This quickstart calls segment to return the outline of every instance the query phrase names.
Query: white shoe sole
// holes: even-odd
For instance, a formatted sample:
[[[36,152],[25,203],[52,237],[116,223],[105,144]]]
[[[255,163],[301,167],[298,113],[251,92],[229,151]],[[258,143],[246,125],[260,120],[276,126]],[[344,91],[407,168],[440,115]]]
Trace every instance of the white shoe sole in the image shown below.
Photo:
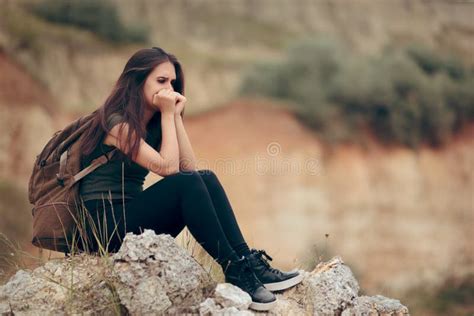
[[[277,300],[267,303],[264,303],[252,302],[249,307],[249,308],[254,310],[257,311],[267,311],[271,309],[277,304]]]
[[[284,281],[272,283],[268,283],[264,284],[265,288],[266,288],[271,291],[279,291],[287,289],[300,283],[303,279],[303,274],[300,273],[300,274],[290,279]]]

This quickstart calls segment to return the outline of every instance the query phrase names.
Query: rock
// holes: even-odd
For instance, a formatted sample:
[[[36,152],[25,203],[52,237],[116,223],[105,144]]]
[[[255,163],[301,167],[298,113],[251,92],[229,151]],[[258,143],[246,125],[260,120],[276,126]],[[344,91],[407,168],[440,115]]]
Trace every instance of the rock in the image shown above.
[[[231,316],[229,315],[236,316],[250,316],[255,315],[254,313],[248,310],[240,310],[235,307],[228,307],[230,308],[225,308],[217,312],[215,315],[224,316]]]
[[[9,282],[0,288],[0,302],[2,314],[7,305],[10,311],[16,315],[63,314],[76,313],[80,311],[89,312],[93,310],[99,312],[104,312],[104,306],[113,306],[110,296],[110,290],[105,284],[101,269],[97,262],[98,258],[87,256],[77,256],[76,258],[53,260],[31,272],[20,270],[11,278]],[[63,272],[59,274],[58,270]]]
[[[347,309],[342,312],[341,316],[349,316],[372,315],[385,315],[402,316],[409,315],[408,308],[400,303],[400,301],[398,300],[387,298],[381,295],[378,295],[370,297],[368,296],[363,296],[357,297],[353,303],[354,305]]]
[[[8,314],[15,310],[15,314],[29,315],[33,315],[33,310],[28,314],[28,310],[31,306],[36,309],[37,313],[47,312],[52,307],[57,311],[57,306],[47,306],[44,296],[42,297],[42,293],[53,298],[49,301],[53,301],[55,296],[62,292],[61,287],[45,283],[34,275],[23,270],[19,270],[10,280],[9,282],[0,288],[0,314]],[[39,301],[44,303],[42,304],[35,304]]]
[[[234,285],[227,283],[221,283],[217,285],[212,298],[208,298],[200,304],[199,309],[200,315],[253,315],[253,313],[247,310],[251,303],[251,299],[250,295]]]
[[[309,307],[305,305],[306,298],[305,293],[305,287],[302,283],[292,288],[287,290],[280,294],[277,294],[277,305],[267,314],[272,315],[306,315],[310,314]]]
[[[217,315],[221,316],[228,315],[233,315],[244,316],[255,315],[255,314],[248,310],[240,310],[236,307],[234,306],[223,308],[219,305],[211,298],[207,298],[205,301],[200,304],[199,313],[199,315],[207,316],[212,315]]]
[[[116,290],[122,304],[126,307],[129,313],[136,315],[143,313],[162,313],[172,306],[172,303],[166,294],[165,290],[163,289],[162,282],[157,278],[148,278],[136,283],[127,283],[125,282]]]
[[[214,299],[217,303],[223,307],[236,307],[237,309],[244,310],[248,309],[248,308],[251,303],[251,299],[250,295],[239,288],[231,284],[227,283],[218,284],[215,290]]]
[[[199,304],[199,314],[202,315],[212,315],[216,313],[220,308],[215,302],[212,298],[207,298],[206,300]]]
[[[17,315],[96,313],[113,314],[120,310],[126,311],[132,315],[155,313],[177,313],[192,311],[197,313],[199,303],[213,292],[215,284],[205,270],[182,248],[177,245],[170,235],[156,235],[152,230],[146,230],[142,235],[127,234],[119,252],[111,257],[100,257],[82,254],[68,258],[52,260],[31,272],[20,270],[4,285],[0,287],[0,313],[12,312]]]
[[[357,281],[354,277],[349,267],[345,265],[340,257],[336,257],[328,262],[318,264],[316,268],[303,280],[302,285],[306,288],[305,292],[306,296],[305,300],[307,307],[312,314],[319,315],[334,315],[339,313],[348,307],[352,305],[352,301],[358,296],[359,286]]]
[[[238,315],[242,316],[255,315],[255,314],[248,310],[239,310],[237,307],[233,306],[224,308],[223,309],[221,305],[216,304],[216,302],[211,298],[207,298],[205,301],[200,304],[199,313],[199,314],[204,316],[213,315]]]
[[[139,314],[148,313],[159,313],[165,311],[172,313],[184,312],[194,308],[212,292],[215,285],[207,272],[182,248],[177,245],[173,237],[163,234],[157,235],[151,230],[146,230],[141,235],[127,234],[120,249],[113,257],[115,264],[115,270],[123,286],[118,292],[121,301],[127,308],[131,312]]]

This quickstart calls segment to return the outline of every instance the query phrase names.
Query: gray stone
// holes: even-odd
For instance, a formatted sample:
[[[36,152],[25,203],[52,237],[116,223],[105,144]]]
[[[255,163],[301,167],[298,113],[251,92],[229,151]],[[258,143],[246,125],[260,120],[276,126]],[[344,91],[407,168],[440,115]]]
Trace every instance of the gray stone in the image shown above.
[[[254,314],[247,309],[251,303],[251,299],[250,295],[234,285],[227,283],[221,283],[216,286],[212,298],[208,298],[199,305],[199,311],[200,315],[252,315]]]
[[[248,310],[241,310],[234,306],[222,308],[222,306],[216,303],[214,299],[208,297],[205,301],[200,304],[199,310],[199,314],[205,316],[213,315],[213,316],[217,315],[221,316],[228,315],[236,315],[243,316],[256,315]]]
[[[401,304],[399,300],[387,298],[381,295],[377,295],[375,296],[361,296],[356,298],[353,303],[353,306],[347,309],[342,312],[341,316],[345,316],[386,315],[401,316],[410,315],[407,307]]]
[[[118,291],[120,299],[129,310],[138,314],[143,313],[157,313],[165,311],[171,313],[188,311],[193,309],[197,312],[196,306],[209,295],[215,285],[207,272],[182,248],[177,245],[173,237],[165,234],[157,235],[151,230],[146,230],[141,235],[127,234],[119,251],[113,256],[115,270],[124,288]]]
[[[220,308],[215,302],[212,298],[207,298],[206,300],[199,304],[199,314],[202,315],[214,315]]]
[[[310,312],[314,315],[332,315],[340,313],[349,306],[352,306],[352,301],[358,296],[359,286],[357,281],[354,277],[349,267],[345,265],[340,257],[336,257],[327,262],[321,263],[303,280],[302,284],[306,289],[306,304]]]
[[[118,305],[111,301],[111,292],[104,282],[103,272],[101,266],[97,264],[98,258],[87,256],[79,256],[71,258],[51,260],[46,264],[30,272],[21,269],[4,285],[0,289],[0,300],[1,312],[4,313],[7,305],[10,311],[16,315],[60,314],[87,313],[95,311],[107,314],[107,310],[111,311]]]
[[[146,279],[143,279],[138,282],[133,284],[124,282],[116,289],[121,302],[131,314],[137,315],[147,313],[161,313],[167,310],[172,304],[165,292],[159,279],[157,278],[150,278]]]
[[[68,258],[51,260],[33,271],[20,270],[4,285],[0,287],[0,312],[6,313],[12,312],[18,315],[97,313],[108,315],[116,314],[118,310],[126,310],[133,315],[152,313],[174,313],[197,310],[199,303],[213,291],[215,284],[205,270],[182,248],[177,245],[170,235],[158,235],[149,230],[140,235],[129,234],[125,237],[123,246],[118,253],[111,257],[99,257],[82,254]]]
[[[247,310],[252,301],[250,295],[239,288],[229,283],[221,283],[216,286],[214,297],[215,302],[224,307],[235,307],[240,310]]]
[[[213,315],[220,316],[250,316],[255,315],[254,313],[248,310],[240,310],[235,307],[229,307],[218,311]]]

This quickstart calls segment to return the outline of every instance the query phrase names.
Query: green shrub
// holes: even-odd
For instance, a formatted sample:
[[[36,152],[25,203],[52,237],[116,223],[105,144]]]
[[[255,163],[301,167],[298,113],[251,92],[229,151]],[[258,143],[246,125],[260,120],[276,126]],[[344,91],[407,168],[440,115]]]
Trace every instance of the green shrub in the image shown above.
[[[247,95],[260,95],[287,100],[298,118],[305,124],[319,132],[323,137],[332,142],[345,141],[357,141],[366,136],[368,130],[372,132],[384,143],[397,143],[415,147],[424,142],[433,145],[444,144],[452,134],[474,119],[474,71],[463,66],[461,62],[453,58],[441,56],[424,48],[411,47],[387,50],[378,57],[370,57],[353,54],[345,47],[333,41],[316,39],[311,39],[295,43],[289,48],[285,58],[278,63],[260,63],[245,74],[242,83],[240,93]]]
[[[44,0],[31,8],[33,13],[51,22],[75,26],[95,33],[103,38],[116,43],[135,42],[146,42],[148,38],[148,32],[143,26],[129,27],[124,26],[115,7],[109,1],[81,0],[71,0],[67,1],[59,0]]]
[[[447,73],[450,77],[457,80],[465,78],[466,73],[461,62],[453,57],[448,57],[437,54],[430,50],[425,47],[417,46],[411,46],[406,49],[407,54],[412,60],[416,62],[419,67],[426,73],[431,75],[436,73],[443,72]]]
[[[400,300],[405,303],[409,307],[411,314],[416,315],[471,315],[474,310],[474,274],[471,273],[466,275],[454,275],[446,276],[443,282],[434,286],[418,285],[406,291],[402,296]]]

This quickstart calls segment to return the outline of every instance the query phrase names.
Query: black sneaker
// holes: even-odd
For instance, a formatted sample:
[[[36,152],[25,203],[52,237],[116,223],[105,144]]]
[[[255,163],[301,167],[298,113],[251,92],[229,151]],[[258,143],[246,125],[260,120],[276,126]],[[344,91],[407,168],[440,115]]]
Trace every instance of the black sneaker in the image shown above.
[[[248,258],[243,257],[239,260],[230,262],[224,272],[225,276],[225,281],[238,287],[249,294],[252,300],[250,307],[251,308],[257,311],[265,311],[269,310],[276,305],[276,299],[275,295],[264,287],[262,283],[258,280],[249,264]]]
[[[250,249],[251,253],[248,257],[249,258],[249,262],[255,274],[259,280],[268,290],[273,291],[278,291],[286,289],[291,287],[299,283],[303,280],[303,275],[296,271],[288,272],[283,272],[277,269],[271,267],[266,259],[271,260],[273,259],[263,250]]]

